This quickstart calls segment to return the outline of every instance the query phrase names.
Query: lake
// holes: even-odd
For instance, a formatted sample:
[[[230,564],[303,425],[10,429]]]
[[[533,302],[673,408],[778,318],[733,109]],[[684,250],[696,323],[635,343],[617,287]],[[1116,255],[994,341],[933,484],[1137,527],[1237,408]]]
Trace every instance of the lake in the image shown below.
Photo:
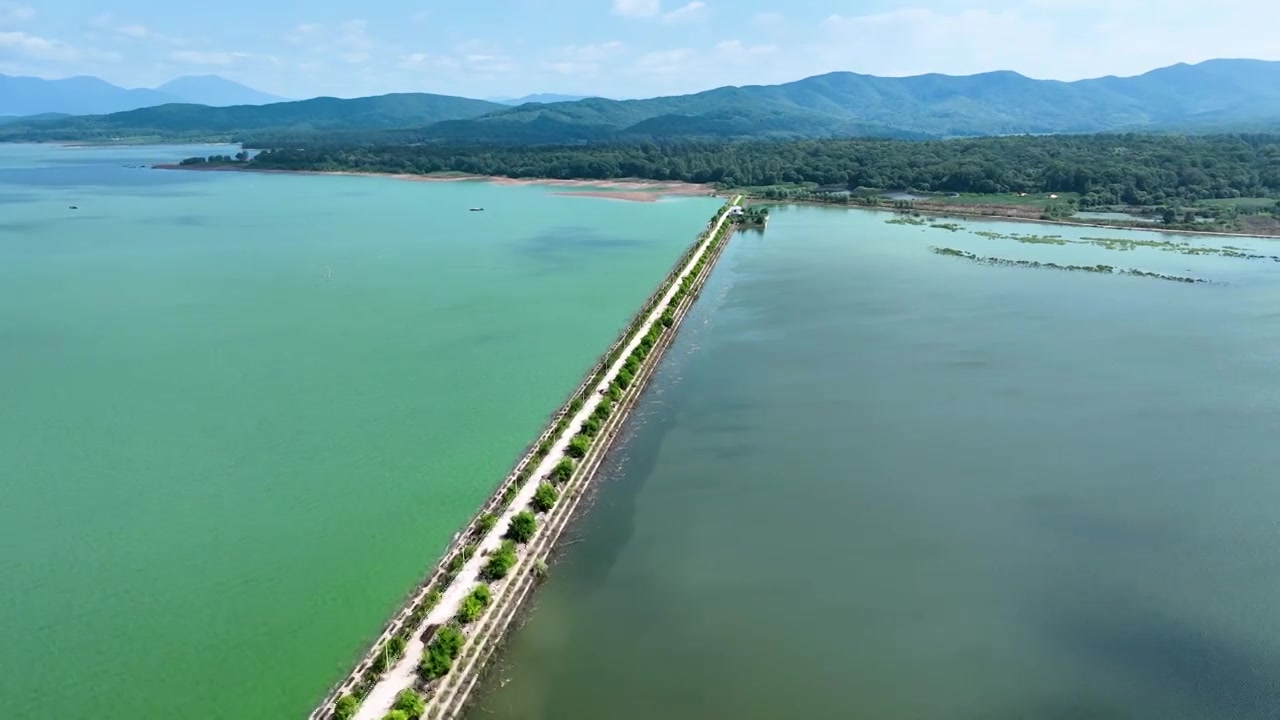
[[[1179,243],[1278,254],[1273,241],[972,221],[957,230],[885,224],[885,213],[815,207],[775,208],[767,232],[735,235],[610,458],[524,623],[485,683],[470,717],[500,720],[867,718],[877,720],[1260,720],[1280,717],[1280,486],[1274,475],[1280,463],[1280,262],[1169,251]],[[982,264],[929,251],[946,246],[987,257],[1115,267],[1201,277],[1212,284]],[[1116,251],[1084,239],[1113,236],[1151,244]],[[1009,238],[1062,235],[1061,246]]]
[[[301,718],[346,671],[447,544],[720,205],[710,197],[637,203],[559,195],[554,188],[469,182],[415,183],[383,179],[152,170],[147,164],[229,151],[226,147],[80,148],[0,145],[0,638],[0,695],[11,718]]]

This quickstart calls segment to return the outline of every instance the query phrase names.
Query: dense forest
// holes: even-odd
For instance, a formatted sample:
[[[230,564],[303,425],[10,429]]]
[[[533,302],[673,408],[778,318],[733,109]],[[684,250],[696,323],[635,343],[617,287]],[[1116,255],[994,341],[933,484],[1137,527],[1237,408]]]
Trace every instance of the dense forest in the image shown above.
[[[419,174],[453,172],[524,178],[598,179],[639,178],[750,187],[808,183],[830,188],[870,188],[966,193],[1079,192],[1081,206],[1150,205],[1217,198],[1280,196],[1280,135],[1177,136],[1116,134],[1079,136],[1027,136],[917,142],[879,139],[654,143],[524,147],[426,144],[403,146],[339,147],[273,150],[258,155],[250,164],[263,169],[332,170]]]

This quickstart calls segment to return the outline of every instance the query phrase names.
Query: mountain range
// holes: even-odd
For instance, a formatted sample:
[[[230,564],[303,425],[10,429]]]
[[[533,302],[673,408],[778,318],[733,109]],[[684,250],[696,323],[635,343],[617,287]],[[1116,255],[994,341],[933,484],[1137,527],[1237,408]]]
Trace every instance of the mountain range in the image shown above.
[[[944,137],[1007,134],[1070,133],[1230,124],[1280,119],[1280,62],[1245,60],[1213,60],[1194,65],[1179,64],[1133,77],[1109,77],[1071,82],[1032,79],[1007,70],[961,77],[935,74],[895,78],[836,72],[774,86],[724,87],[690,95],[618,101],[593,98],[574,102],[524,106],[425,128],[423,139],[461,140],[479,138],[509,142],[587,141],[620,137],[794,137],[889,136]]]
[[[0,139],[74,139],[158,137],[246,140],[251,142],[312,141],[321,133],[357,133],[359,142],[484,142],[536,144],[646,139],[717,138],[811,138],[857,136],[923,138],[1013,134],[1084,133],[1107,131],[1256,129],[1276,126],[1280,120],[1280,63],[1254,60],[1213,60],[1194,65],[1179,64],[1132,77],[1108,77],[1070,82],[1032,79],[1009,71],[966,76],[928,75],[895,78],[838,72],[773,86],[723,87],[695,94],[636,100],[585,99],[515,106],[441,95],[407,94],[345,100],[326,98],[249,107],[212,108],[195,105],[171,105],[96,116],[13,122],[0,126]]]
[[[154,88],[126,89],[94,77],[84,76],[53,80],[30,77],[17,77],[0,74],[0,116],[29,116],[53,113],[75,115],[105,114],[173,103],[192,103],[212,106],[253,105],[280,102],[283,98],[264,93],[215,75],[181,77]]]

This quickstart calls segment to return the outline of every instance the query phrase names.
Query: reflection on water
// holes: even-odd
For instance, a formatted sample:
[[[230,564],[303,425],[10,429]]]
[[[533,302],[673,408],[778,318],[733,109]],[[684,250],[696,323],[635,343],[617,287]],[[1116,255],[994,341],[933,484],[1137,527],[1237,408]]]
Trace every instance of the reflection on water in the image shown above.
[[[1278,544],[1280,397],[1274,370],[1280,357],[1280,267],[1275,262],[1170,253],[1142,245],[1122,253],[1094,244],[1022,244],[978,233],[1097,235],[1096,229],[977,222],[955,231],[887,225],[883,214],[816,208],[780,208],[763,235],[736,235],[616,451],[529,617],[481,692],[472,718],[586,720],[837,718],[997,720],[1269,720],[1280,716],[1280,565]],[[1221,285],[1184,285],[1131,277],[985,266],[929,253],[939,241],[980,253],[1067,264],[1115,263],[1209,276]],[[1214,238],[1261,255],[1277,253],[1270,241]],[[1153,242],[1167,235],[1107,232]]]

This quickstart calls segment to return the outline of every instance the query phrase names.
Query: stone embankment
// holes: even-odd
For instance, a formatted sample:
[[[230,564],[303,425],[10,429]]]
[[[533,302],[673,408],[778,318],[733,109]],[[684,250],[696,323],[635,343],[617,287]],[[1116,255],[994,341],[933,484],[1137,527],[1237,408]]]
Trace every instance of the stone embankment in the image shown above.
[[[523,601],[545,569],[545,562],[613,439],[667,347],[733,228],[729,211],[737,198],[717,215],[553,420],[468,526],[458,534],[437,567],[378,638],[369,654],[311,715],[311,719],[455,718],[465,705],[479,675]]]

